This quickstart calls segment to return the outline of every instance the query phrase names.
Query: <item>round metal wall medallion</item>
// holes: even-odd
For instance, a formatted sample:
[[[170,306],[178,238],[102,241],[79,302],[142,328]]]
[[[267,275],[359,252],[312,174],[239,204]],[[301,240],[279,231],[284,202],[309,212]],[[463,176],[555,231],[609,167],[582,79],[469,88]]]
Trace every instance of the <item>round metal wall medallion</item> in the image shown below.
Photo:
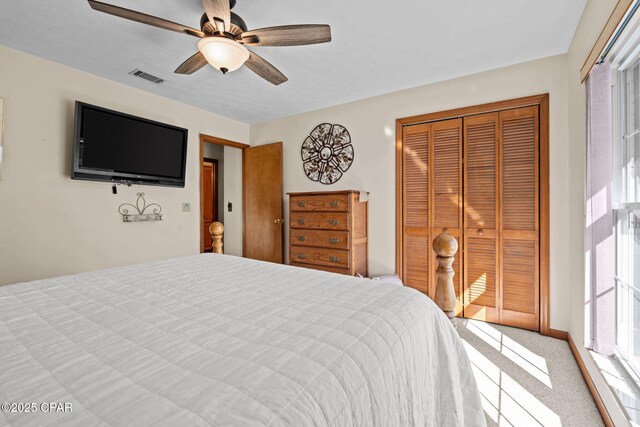
[[[305,140],[302,145],[301,152],[304,172],[310,180],[329,185],[337,182],[350,167],[354,159],[354,150],[348,130],[343,125],[324,123],[317,126]]]

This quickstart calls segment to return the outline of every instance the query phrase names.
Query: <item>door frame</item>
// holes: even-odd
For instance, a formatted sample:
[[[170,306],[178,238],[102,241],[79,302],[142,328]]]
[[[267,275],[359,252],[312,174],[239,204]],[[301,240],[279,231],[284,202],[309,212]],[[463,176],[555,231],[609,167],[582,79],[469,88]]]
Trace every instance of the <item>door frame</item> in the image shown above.
[[[204,158],[204,144],[209,143],[236,148],[243,150],[243,162],[242,166],[244,171],[244,149],[249,147],[249,145],[201,133],[199,135],[199,175],[198,179],[199,183],[200,213],[199,221],[200,235],[200,253],[204,253],[204,231],[202,225],[202,217],[204,206],[202,194],[203,188],[202,177],[202,173]],[[244,205],[245,189],[243,184],[242,188],[243,210],[243,219],[242,223],[243,231],[243,252],[244,250],[244,241],[245,237],[244,232]]]
[[[396,119],[396,126],[396,272],[402,278],[403,240],[403,228],[402,224],[403,212],[403,128],[407,126],[473,115],[531,106],[539,106],[539,141],[540,219],[539,225],[540,263],[540,331],[542,335],[552,336],[554,331],[550,327],[550,219],[549,202],[550,198],[549,175],[549,94],[543,94],[455,109]]]

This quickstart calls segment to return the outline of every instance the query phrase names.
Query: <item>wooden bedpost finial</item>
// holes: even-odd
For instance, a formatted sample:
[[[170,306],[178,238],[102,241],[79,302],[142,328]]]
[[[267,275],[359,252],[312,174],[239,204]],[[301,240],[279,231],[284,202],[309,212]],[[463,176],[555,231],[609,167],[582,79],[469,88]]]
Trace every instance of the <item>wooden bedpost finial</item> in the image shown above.
[[[222,240],[223,236],[224,228],[223,224],[219,222],[215,222],[210,225],[209,230],[212,237],[213,243],[213,253],[219,254],[223,254],[223,244]]]
[[[434,239],[432,245],[433,249],[436,253],[436,259],[438,262],[438,266],[436,270],[437,281],[434,301],[443,311],[451,321],[455,328],[456,325],[454,313],[456,303],[455,290],[453,282],[454,271],[451,266],[458,249],[458,243],[456,239],[447,232],[443,232]]]

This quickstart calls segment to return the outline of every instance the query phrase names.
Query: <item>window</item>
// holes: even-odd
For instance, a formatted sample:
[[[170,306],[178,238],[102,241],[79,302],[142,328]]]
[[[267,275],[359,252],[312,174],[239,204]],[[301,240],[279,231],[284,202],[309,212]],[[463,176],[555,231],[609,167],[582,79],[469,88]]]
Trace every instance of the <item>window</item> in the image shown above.
[[[614,215],[614,225],[616,241],[616,264],[615,279],[616,301],[616,349],[619,355],[626,360],[636,373],[640,374],[640,58],[637,53],[635,58],[626,58],[627,66],[623,65],[615,69],[613,98],[614,136],[613,201]]]

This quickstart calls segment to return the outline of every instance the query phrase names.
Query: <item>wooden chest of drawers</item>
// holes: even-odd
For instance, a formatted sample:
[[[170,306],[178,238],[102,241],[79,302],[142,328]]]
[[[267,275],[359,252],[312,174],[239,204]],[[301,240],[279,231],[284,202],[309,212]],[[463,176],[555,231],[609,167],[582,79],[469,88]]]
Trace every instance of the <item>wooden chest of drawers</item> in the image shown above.
[[[357,191],[346,191],[302,193],[289,193],[289,259],[291,265],[351,275],[358,273],[366,277],[368,273],[368,192],[362,195]]]

